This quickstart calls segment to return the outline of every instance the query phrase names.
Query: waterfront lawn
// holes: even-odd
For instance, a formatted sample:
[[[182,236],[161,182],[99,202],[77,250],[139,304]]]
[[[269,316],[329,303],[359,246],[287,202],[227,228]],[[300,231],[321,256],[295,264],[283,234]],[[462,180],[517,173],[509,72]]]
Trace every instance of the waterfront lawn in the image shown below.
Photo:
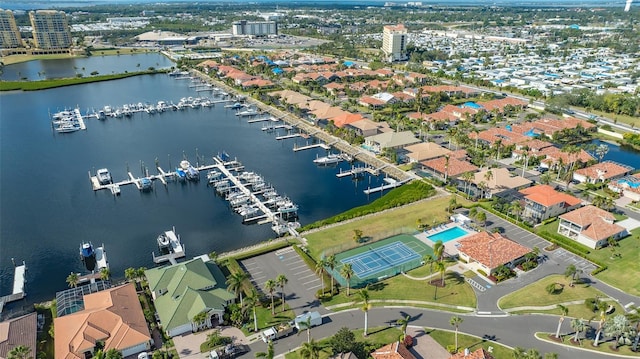
[[[463,350],[467,348],[472,352],[480,348],[483,348],[488,351],[492,352],[493,357],[498,358],[511,358],[514,354],[512,349],[497,343],[493,342],[474,336],[463,334],[459,332],[458,335],[458,349]],[[431,337],[445,349],[448,345],[455,346],[455,332],[437,329],[432,329],[426,328],[425,333]],[[464,322],[459,326],[462,331],[464,327]]]
[[[143,71],[116,74],[102,75],[83,77],[65,78],[34,81],[0,81],[0,91],[12,91],[16,90],[33,91],[60,87],[104,81],[120,79],[134,76],[157,73],[163,71],[153,70],[154,71],[149,70]]]
[[[67,54],[58,54],[40,55],[36,55],[19,54],[15,55],[6,56],[2,58],[2,64],[7,65],[37,60],[61,59],[72,58],[81,58],[86,56],[79,56]]]
[[[550,275],[501,298],[498,303],[501,309],[506,309],[527,306],[546,306],[597,297],[602,298],[607,298],[604,293],[595,288],[585,284],[574,284],[573,288],[569,286],[570,282],[570,278],[566,278],[561,275]],[[546,289],[548,285],[556,283],[559,289],[557,293],[553,294],[549,294]],[[572,312],[568,315],[574,316]],[[583,273],[582,276],[587,275]]]
[[[434,301],[434,295],[436,291],[436,287],[428,283],[429,280],[414,280],[404,276],[400,275],[369,285],[369,294],[371,300],[408,300],[419,301],[427,303],[435,303],[475,308],[477,303],[475,293],[469,284],[465,281],[463,277],[454,272],[447,272],[445,275],[445,282],[446,286],[443,288],[437,288],[437,299]],[[341,288],[339,293],[328,300],[323,302],[323,306],[331,306],[339,304],[357,302],[360,300],[357,294],[358,289],[350,289],[350,296],[346,296],[346,288]],[[412,276],[417,277],[428,276],[428,266],[423,266],[407,273]],[[391,305],[389,303],[380,302],[371,304],[377,306]],[[398,293],[402,293],[402,298],[398,298]],[[447,310],[447,307],[439,307],[443,310]],[[436,280],[437,276],[432,278]]]
[[[363,342],[366,348],[376,349],[395,341],[399,340],[402,333],[398,328],[392,327],[374,327],[372,328],[368,328],[368,334],[366,338],[363,337],[363,330],[359,329],[357,330],[353,330],[355,337],[358,342]],[[320,352],[319,359],[327,359],[333,354],[329,342],[331,337],[317,341],[324,350]],[[300,352],[301,348],[296,350],[285,355],[285,359],[302,359]],[[306,333],[301,333],[300,336],[305,336],[305,338],[300,340],[306,342],[306,337]],[[312,328],[311,333],[312,338],[314,332]]]
[[[631,347],[626,345],[619,346],[618,350],[614,350],[615,344],[612,339],[602,340],[597,348],[593,346],[593,339],[585,339],[583,333],[579,337],[579,343],[574,343],[573,338],[576,332],[572,332],[573,335],[565,335],[561,337],[563,344],[573,347],[586,349],[608,354],[631,357],[640,357],[640,353],[631,351]],[[560,344],[555,340],[555,333],[549,333],[539,332],[535,334],[536,338],[556,344]],[[551,335],[554,338],[550,338]]]
[[[439,223],[447,221],[450,215],[446,210],[451,197],[447,196],[430,200],[421,201],[399,208],[358,219],[310,234],[301,234],[307,238],[309,254],[317,260],[327,249],[341,247],[353,247],[353,237],[355,228],[363,231],[363,237],[374,236],[379,238],[388,232],[388,237],[395,235],[394,230],[401,228],[414,228],[417,232],[417,220],[421,219],[422,223],[429,224],[435,221]],[[459,197],[456,202],[462,205],[471,203]]]
[[[149,49],[129,48],[112,48],[106,49],[94,48],[91,52],[91,56],[101,56],[124,55],[128,55],[132,54],[147,53],[151,51]]]

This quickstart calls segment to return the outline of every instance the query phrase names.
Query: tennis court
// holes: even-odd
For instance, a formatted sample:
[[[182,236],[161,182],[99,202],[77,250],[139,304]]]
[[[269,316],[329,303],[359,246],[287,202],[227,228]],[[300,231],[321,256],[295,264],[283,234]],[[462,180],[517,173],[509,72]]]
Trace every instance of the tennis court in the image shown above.
[[[362,286],[411,270],[422,265],[422,258],[426,255],[432,253],[432,249],[424,243],[411,235],[403,234],[365,245],[337,254],[336,258],[339,264],[334,270],[332,274],[337,281],[346,286],[346,281],[340,274],[341,268],[346,264],[350,264],[353,270],[353,275],[350,281],[351,286],[355,287]]]

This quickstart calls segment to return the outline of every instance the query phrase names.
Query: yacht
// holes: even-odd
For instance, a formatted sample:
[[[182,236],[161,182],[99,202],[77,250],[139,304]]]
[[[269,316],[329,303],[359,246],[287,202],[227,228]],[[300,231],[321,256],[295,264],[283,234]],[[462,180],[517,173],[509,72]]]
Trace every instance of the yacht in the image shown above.
[[[65,123],[59,124],[58,127],[55,127],[55,131],[59,133],[68,133],[75,132],[80,130],[80,125],[76,122],[67,122]]]
[[[189,161],[185,160],[184,160],[180,162],[180,167],[185,173],[187,179],[195,181],[199,180],[199,171],[191,165]]]
[[[330,154],[328,155],[323,157],[319,157],[312,161],[316,164],[319,165],[327,165],[336,164],[342,161],[343,160],[340,154]]]
[[[96,267],[96,253],[91,242],[82,242],[80,246],[80,257],[88,271],[93,271]]]
[[[236,103],[230,104],[223,106],[226,108],[237,110],[242,108],[245,106],[241,103],[237,102]]]
[[[96,176],[98,180],[101,185],[104,185],[112,183],[112,178],[108,169],[104,168],[97,170]]]
[[[157,238],[158,246],[160,250],[160,254],[173,254],[175,258],[180,258],[185,256],[184,250],[182,244],[181,244],[179,235],[177,235],[173,227],[172,230],[161,233]]]
[[[146,191],[150,191],[152,188],[152,183],[151,179],[145,177],[140,179],[140,186],[141,190]]]

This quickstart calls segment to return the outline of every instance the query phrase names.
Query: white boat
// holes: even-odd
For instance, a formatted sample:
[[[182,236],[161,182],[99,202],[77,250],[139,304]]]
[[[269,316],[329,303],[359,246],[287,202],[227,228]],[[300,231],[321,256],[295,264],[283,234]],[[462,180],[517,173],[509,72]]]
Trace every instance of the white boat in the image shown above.
[[[241,111],[236,113],[236,116],[244,117],[248,116],[252,116],[260,114],[260,112],[254,109],[247,109],[249,110]]]
[[[199,180],[199,171],[191,165],[189,161],[185,160],[184,160],[180,162],[180,167],[184,172],[188,180],[192,180],[195,181]]]
[[[157,242],[162,255],[163,251],[164,252],[173,254],[176,258],[184,257],[185,254],[183,248],[182,244],[180,242],[180,237],[175,232],[175,228],[171,229],[173,230],[162,232],[157,238]]]
[[[101,168],[103,169],[99,169],[96,173],[96,176],[100,184],[103,185],[109,184],[112,182],[112,178],[108,169],[104,168]]]
[[[241,103],[237,102],[236,103],[230,104],[223,106],[226,108],[234,109],[237,110],[242,108],[245,106]]]
[[[277,212],[285,214],[288,213],[292,213],[297,212],[298,208],[298,206],[293,203],[294,202],[289,201],[288,202],[281,206],[278,206],[277,211]]]
[[[312,161],[316,164],[321,165],[329,165],[338,163],[342,161],[343,159],[341,155],[337,154],[330,154],[328,155],[323,157],[319,157]]]
[[[61,124],[57,127],[55,127],[55,131],[59,133],[66,133],[75,132],[80,130],[80,126],[78,123],[74,122],[68,122],[70,123],[65,123]]]

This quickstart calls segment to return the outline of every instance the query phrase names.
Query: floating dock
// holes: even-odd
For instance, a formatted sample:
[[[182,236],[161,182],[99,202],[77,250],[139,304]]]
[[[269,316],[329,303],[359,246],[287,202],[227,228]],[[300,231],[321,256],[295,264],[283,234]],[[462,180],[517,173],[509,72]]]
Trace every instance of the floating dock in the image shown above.
[[[366,166],[362,166],[358,167],[352,167],[351,169],[344,171],[341,169],[339,173],[336,174],[336,177],[341,178],[349,176],[356,176],[362,173],[367,172],[373,175],[377,175],[379,173],[376,170]]]
[[[310,144],[312,145],[306,144],[308,145],[298,147],[297,144],[294,144],[293,151],[296,152],[310,149],[317,148],[322,148],[326,150],[330,150],[331,148],[332,147],[324,143],[318,143],[316,144]]]
[[[383,191],[388,189],[392,189],[400,186],[405,183],[404,182],[395,180],[396,179],[389,178],[385,178],[384,181],[388,183],[388,184],[372,188],[369,188],[365,190],[364,191],[365,194],[369,194]]]
[[[303,136],[299,133],[294,133],[296,134],[291,134],[279,136],[276,137],[276,140],[282,140],[299,137]]]
[[[27,268],[25,263],[23,260],[23,265],[15,266],[14,273],[13,289],[12,294],[0,297],[0,314],[7,303],[17,301],[23,299],[26,295],[24,289],[26,280],[26,276],[25,278]]]

